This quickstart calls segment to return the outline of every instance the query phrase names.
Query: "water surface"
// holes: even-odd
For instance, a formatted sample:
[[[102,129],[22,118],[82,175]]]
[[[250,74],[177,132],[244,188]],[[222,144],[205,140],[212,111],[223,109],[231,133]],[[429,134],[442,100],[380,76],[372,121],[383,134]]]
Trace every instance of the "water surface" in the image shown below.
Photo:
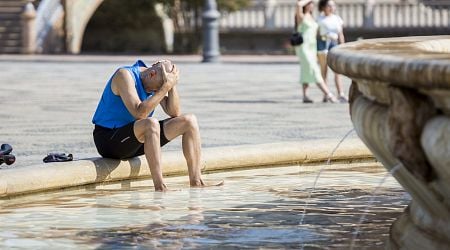
[[[308,199],[317,171],[305,171],[298,166],[246,170],[205,175],[205,179],[210,181],[225,180],[225,186],[204,188],[189,188],[186,176],[167,178],[167,185],[173,190],[166,193],[155,193],[150,180],[128,181],[113,184],[93,186],[77,190],[15,198],[11,200],[0,200],[0,248],[55,249],[109,249],[128,248],[151,249],[162,247],[171,249],[188,248],[301,248],[310,249],[349,248],[352,234],[369,201],[371,193],[386,173],[383,168],[375,165],[350,169],[325,170],[321,175],[312,196]],[[356,248],[383,249],[388,235],[389,226],[404,209],[410,198],[393,178],[389,177],[377,194],[366,218],[360,227],[360,234],[356,243]],[[304,206],[307,200],[309,204],[303,224],[299,225]]]

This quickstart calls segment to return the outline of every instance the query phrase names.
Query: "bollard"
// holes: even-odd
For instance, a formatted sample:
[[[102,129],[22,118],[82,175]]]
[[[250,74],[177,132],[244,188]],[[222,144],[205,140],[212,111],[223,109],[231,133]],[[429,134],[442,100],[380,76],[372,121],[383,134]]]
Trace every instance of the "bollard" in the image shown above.
[[[21,14],[22,28],[22,53],[25,54],[34,54],[36,50],[36,30],[35,26],[36,16],[36,11],[32,3],[30,2],[29,2],[25,5],[23,13]]]
[[[219,27],[218,18],[221,16],[217,9],[217,5],[215,0],[205,0],[205,6],[204,11],[202,16],[203,22],[203,62],[218,62],[220,54],[219,49]]]

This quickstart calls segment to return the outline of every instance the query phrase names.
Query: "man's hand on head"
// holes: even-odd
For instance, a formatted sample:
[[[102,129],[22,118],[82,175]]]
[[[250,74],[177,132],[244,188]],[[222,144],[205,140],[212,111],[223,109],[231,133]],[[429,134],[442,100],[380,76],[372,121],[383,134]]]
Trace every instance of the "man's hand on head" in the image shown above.
[[[175,64],[164,64],[163,62],[162,68],[161,66],[162,72],[163,86],[167,86],[170,90],[171,89],[178,83],[179,79],[179,71]],[[172,66],[171,69],[166,69],[167,65],[168,66],[170,65]]]

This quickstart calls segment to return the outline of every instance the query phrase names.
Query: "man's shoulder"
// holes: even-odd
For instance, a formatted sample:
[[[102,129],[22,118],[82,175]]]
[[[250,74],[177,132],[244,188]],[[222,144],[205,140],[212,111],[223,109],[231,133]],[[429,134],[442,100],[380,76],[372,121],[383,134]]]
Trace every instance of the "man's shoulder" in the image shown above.
[[[126,67],[122,67],[118,69],[113,76],[114,81],[115,80],[129,82],[127,81],[133,80],[132,77],[131,73]]]
[[[115,73],[112,78],[112,83],[111,81],[113,92],[118,95],[120,91],[117,90],[124,88],[126,89],[130,88],[125,86],[127,86],[134,85],[134,81],[133,77],[131,73],[126,67],[123,67],[118,69]]]

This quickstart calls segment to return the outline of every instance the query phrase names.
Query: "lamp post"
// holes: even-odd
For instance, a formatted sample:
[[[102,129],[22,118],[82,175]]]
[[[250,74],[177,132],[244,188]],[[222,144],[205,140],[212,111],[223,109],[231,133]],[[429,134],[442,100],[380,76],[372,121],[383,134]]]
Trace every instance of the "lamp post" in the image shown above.
[[[217,5],[215,0],[205,0],[205,5],[204,10],[202,15],[203,37],[203,62],[218,62],[220,54],[219,49],[219,30],[218,18],[221,16],[217,9]]]

